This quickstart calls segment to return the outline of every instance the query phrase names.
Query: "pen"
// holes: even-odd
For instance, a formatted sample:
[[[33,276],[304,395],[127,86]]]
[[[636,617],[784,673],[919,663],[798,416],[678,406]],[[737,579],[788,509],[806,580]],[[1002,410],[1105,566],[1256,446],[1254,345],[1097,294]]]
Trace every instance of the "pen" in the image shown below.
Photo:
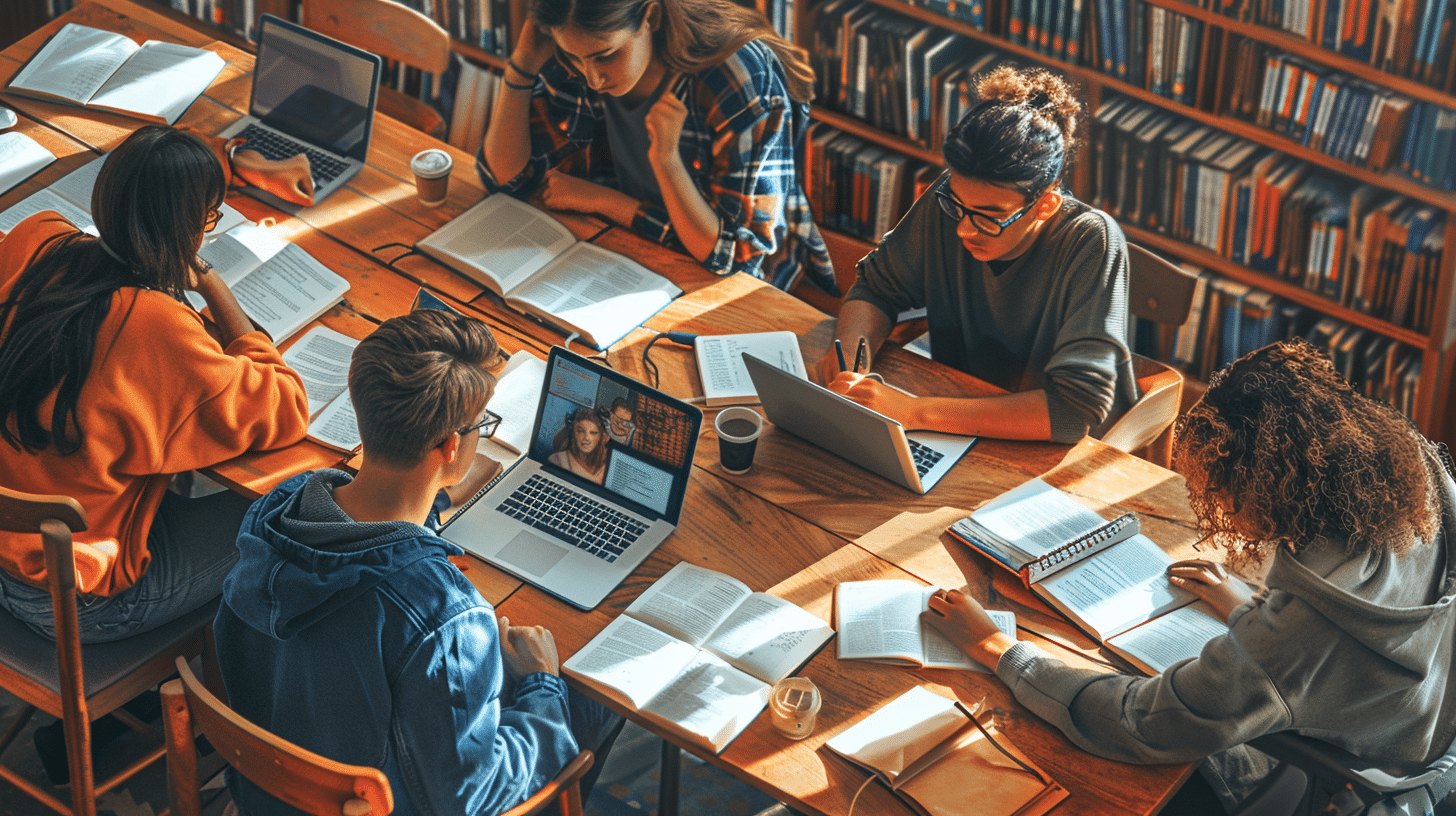
[[[854,368],[853,370],[856,374],[860,372],[862,366],[866,364],[867,350],[867,340],[862,335],[859,339],[855,359]]]
[[[842,343],[837,337],[834,342],[835,349],[838,359],[839,367],[841,372],[846,371],[847,369]]]

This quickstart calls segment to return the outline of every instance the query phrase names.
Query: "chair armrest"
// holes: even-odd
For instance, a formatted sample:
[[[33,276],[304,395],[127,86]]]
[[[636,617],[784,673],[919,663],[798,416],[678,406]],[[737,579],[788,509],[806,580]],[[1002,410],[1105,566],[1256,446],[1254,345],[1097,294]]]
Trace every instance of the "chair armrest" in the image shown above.
[[[1349,752],[1322,741],[1287,732],[1280,732],[1259,737],[1248,744],[1274,758],[1307,770],[1334,776],[1379,793],[1396,793],[1432,783],[1456,763],[1456,756],[1449,752],[1428,767],[1418,766],[1406,768],[1381,768]]]

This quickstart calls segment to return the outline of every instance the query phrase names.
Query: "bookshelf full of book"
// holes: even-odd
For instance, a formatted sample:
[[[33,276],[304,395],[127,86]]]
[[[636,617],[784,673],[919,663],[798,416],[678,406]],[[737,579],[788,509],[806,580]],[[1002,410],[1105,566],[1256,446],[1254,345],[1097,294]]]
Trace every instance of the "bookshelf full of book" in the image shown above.
[[[1077,197],[1116,216],[1128,237],[1200,275],[1190,322],[1175,330],[1140,327],[1135,350],[1175,365],[1199,381],[1246,350],[1295,334],[1323,346],[1354,386],[1403,410],[1432,438],[1456,441],[1452,380],[1456,333],[1456,252],[1445,253],[1446,224],[1456,210],[1456,0],[787,0],[761,0],[761,8],[811,55],[818,78],[809,153],[810,196],[840,260],[868,250],[941,169],[940,138],[975,100],[973,77],[1002,62],[1049,67],[1075,81],[1087,103],[1082,149],[1068,184]]]

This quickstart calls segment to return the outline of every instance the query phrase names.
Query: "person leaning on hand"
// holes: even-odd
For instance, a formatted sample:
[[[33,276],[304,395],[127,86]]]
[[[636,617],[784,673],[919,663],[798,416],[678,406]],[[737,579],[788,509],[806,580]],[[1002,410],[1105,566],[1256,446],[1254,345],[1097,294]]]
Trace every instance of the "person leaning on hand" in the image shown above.
[[[1456,736],[1456,684],[1452,675],[1452,644],[1456,631],[1456,486],[1431,445],[1394,408],[1356,394],[1315,347],[1299,340],[1256,349],[1212,377],[1207,393],[1177,424],[1173,467],[1185,477],[1198,525],[1239,564],[1271,559],[1264,590],[1256,597],[1215,563],[1200,559],[1172,565],[1169,580],[1208,601],[1229,622],[1229,633],[1210,640],[1198,655],[1149,678],[1070,668],[1029,643],[1012,641],[994,627],[977,601],[959,590],[936,593],[923,618],[971,657],[994,669],[1023,705],[1064,732],[1080,748],[1100,756],[1136,764],[1202,760],[1201,773],[1230,812],[1274,766],[1268,757],[1243,744],[1261,735],[1287,730],[1326,741],[1378,765],[1425,764],[1444,753]]]
[[[224,575],[236,558],[236,532],[250,501],[229,491],[192,500],[166,491],[171,475],[210,466],[250,451],[283,447],[303,438],[309,420],[303,385],[265,334],[255,329],[224,282],[196,257],[206,232],[216,224],[236,161],[237,176],[304,201],[311,195],[306,162],[269,163],[253,151],[238,150],[229,162],[230,145],[166,126],[143,126],[110,153],[95,182],[90,208],[99,237],[86,235],[55,212],[37,212],[0,240],[0,483],[16,491],[73,496],[87,511],[89,528],[75,535],[80,638],[87,643],[121,639],[166,623],[219,596]],[[0,605],[41,634],[54,638],[52,610],[39,538],[0,532]],[[182,297],[188,289],[202,295],[216,324],[216,338]]]

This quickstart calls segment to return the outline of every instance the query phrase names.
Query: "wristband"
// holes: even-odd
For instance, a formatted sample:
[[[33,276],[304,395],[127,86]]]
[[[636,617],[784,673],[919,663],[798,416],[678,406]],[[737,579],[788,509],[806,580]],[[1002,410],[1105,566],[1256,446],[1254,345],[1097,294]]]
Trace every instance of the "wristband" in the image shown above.
[[[534,83],[514,83],[510,81],[503,76],[502,79],[503,84],[508,88],[518,90],[530,91],[534,90]]]
[[[538,78],[539,74],[525,71],[510,58],[508,56],[507,63],[508,67],[516,71],[521,76],[534,80]]]

